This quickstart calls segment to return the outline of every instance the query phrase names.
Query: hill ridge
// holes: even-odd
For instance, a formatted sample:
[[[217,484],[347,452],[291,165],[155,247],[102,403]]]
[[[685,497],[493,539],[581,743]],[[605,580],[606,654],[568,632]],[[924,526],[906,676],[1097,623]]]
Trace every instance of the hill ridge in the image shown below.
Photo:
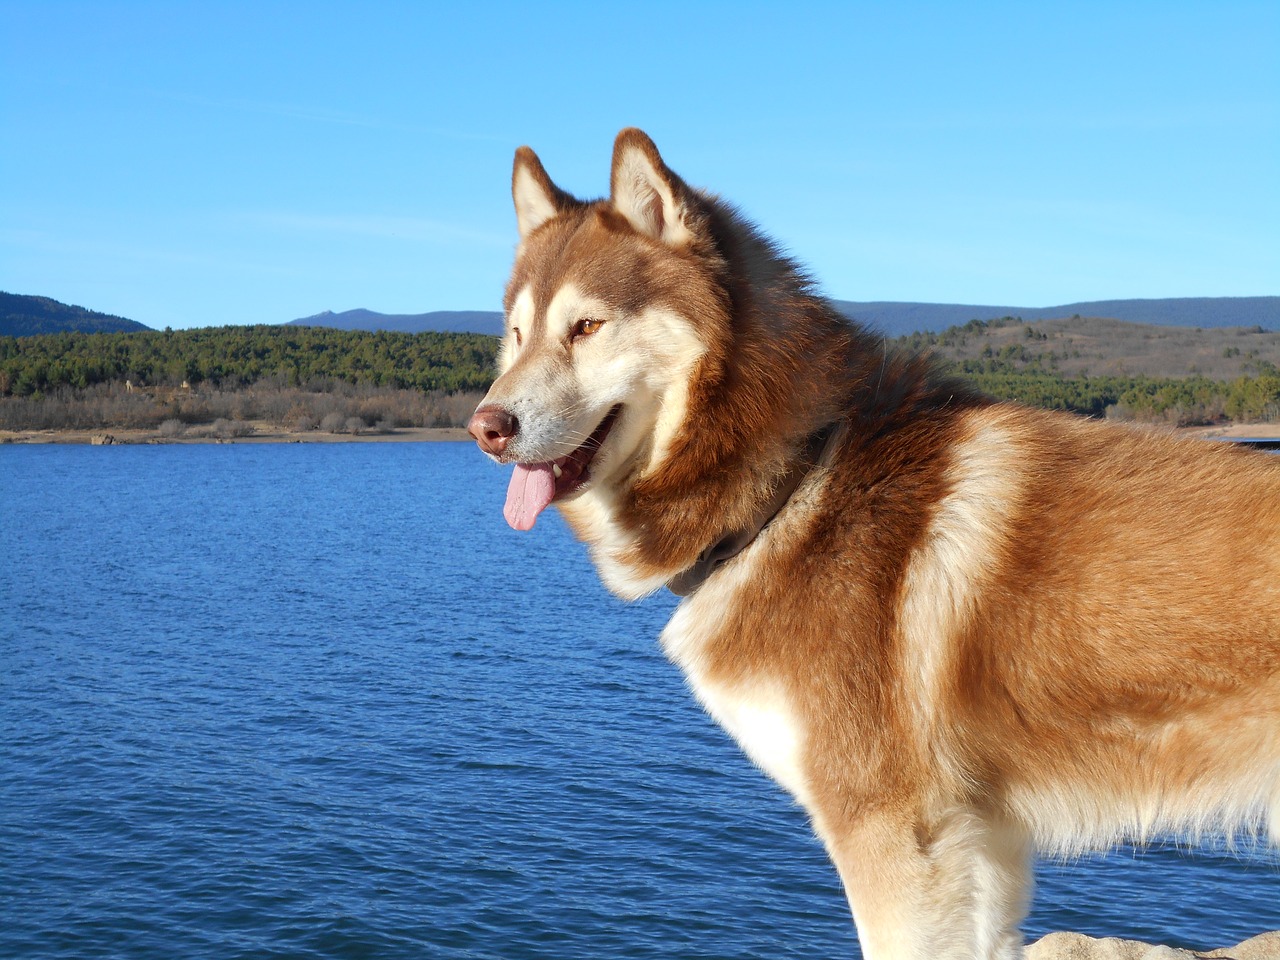
[[[971,304],[938,304],[917,302],[873,301],[866,302],[833,300],[833,304],[845,315],[874,327],[891,336],[899,336],[917,332],[937,332],[975,320],[986,320],[1012,316],[1027,320],[1067,319],[1074,316],[1110,319],[1163,326],[1211,328],[1260,326],[1267,330],[1280,330],[1280,296],[1245,296],[1238,297],[1136,298],[1084,301],[1041,307],[1027,307]]]
[[[0,336],[29,336],[65,332],[125,332],[146,331],[151,329],[143,324],[126,318],[91,310],[78,305],[67,304],[46,296],[16,294],[0,291]]]
[[[986,320],[1012,316],[1026,320],[1065,319],[1076,315],[1166,326],[1213,328],[1259,326],[1267,330],[1280,330],[1280,296],[1249,297],[1143,298],[1085,301],[1045,307],[1030,307],[922,302],[830,300],[838,311],[889,336],[901,336],[917,332],[939,332],[975,319]],[[502,314],[498,311],[435,311],[418,314],[384,314],[362,308],[339,312],[328,311],[288,322],[292,325],[332,326],[342,329],[385,330],[399,332],[432,331],[501,334]]]

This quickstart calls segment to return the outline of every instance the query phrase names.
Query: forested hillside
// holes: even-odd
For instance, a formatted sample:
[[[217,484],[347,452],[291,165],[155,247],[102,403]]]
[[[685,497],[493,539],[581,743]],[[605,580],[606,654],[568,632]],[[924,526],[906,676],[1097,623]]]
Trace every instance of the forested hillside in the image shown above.
[[[132,320],[87,309],[81,306],[65,304],[47,297],[0,292],[0,336],[32,336],[69,331],[102,332],[143,331],[149,329],[144,325]]]
[[[1025,322],[1019,316],[969,322],[935,334],[917,333],[899,338],[900,343],[912,350],[930,350],[950,360],[969,364],[968,369],[1042,370],[1066,377],[1107,375],[1164,377],[1201,376],[1223,380],[1257,373],[1261,364],[1280,365],[1280,331],[1267,331],[1258,326],[1218,329],[1153,325],[1090,317]]]
[[[1224,421],[1280,421],[1280,334],[1256,327],[1217,329],[1168,327],[1089,318],[1026,322],[1013,316],[984,321],[975,320],[937,334],[919,333],[898,338],[896,343],[912,351],[928,351],[992,396],[1099,417],[1105,416],[1182,425],[1205,424]]]
[[[72,334],[0,339],[0,425],[7,429],[57,429],[62,425],[160,424],[167,418],[195,424],[211,417],[309,424],[340,413],[370,425],[461,425],[492,379],[498,340],[478,334],[368,332],[293,326],[230,327],[120,334]],[[1184,425],[1237,421],[1280,421],[1280,335],[1255,328],[1195,331],[1084,319],[1030,323],[1007,318],[969,323],[938,334],[918,334],[889,341],[905,349],[925,350],[993,396],[1085,414]]]
[[[450,391],[482,389],[491,381],[497,340],[483,335],[432,333],[410,334],[286,326],[230,326],[218,328],[121,334],[67,333],[41,337],[0,339],[0,396],[29,396],[67,387],[80,390],[96,384],[128,381],[137,386],[212,385],[225,388],[249,385],[269,377],[283,385],[300,386],[330,380],[363,385]]]

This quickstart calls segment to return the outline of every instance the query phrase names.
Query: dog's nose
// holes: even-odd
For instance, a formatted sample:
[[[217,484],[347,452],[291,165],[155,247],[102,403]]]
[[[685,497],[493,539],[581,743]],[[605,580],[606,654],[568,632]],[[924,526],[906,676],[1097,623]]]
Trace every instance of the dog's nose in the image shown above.
[[[518,420],[511,414],[500,407],[481,407],[475,411],[468,425],[468,431],[476,440],[481,449],[494,456],[501,455],[518,430]]]

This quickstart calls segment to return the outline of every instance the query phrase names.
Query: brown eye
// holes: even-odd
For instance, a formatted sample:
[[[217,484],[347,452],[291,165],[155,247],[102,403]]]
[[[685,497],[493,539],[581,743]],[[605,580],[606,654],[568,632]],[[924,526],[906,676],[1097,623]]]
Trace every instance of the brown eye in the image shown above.
[[[575,340],[595,334],[604,325],[604,321],[591,318],[585,318],[578,321],[573,328],[571,335],[571,340]]]

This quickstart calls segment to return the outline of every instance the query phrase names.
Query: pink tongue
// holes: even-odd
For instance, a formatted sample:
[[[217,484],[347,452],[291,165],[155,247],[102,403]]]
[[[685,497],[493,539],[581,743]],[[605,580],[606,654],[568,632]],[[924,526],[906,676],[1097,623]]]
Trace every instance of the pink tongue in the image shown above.
[[[538,516],[553,501],[555,490],[555,479],[551,463],[527,464],[517,463],[508,488],[504,512],[507,522],[513,529],[525,531],[532,529]]]

